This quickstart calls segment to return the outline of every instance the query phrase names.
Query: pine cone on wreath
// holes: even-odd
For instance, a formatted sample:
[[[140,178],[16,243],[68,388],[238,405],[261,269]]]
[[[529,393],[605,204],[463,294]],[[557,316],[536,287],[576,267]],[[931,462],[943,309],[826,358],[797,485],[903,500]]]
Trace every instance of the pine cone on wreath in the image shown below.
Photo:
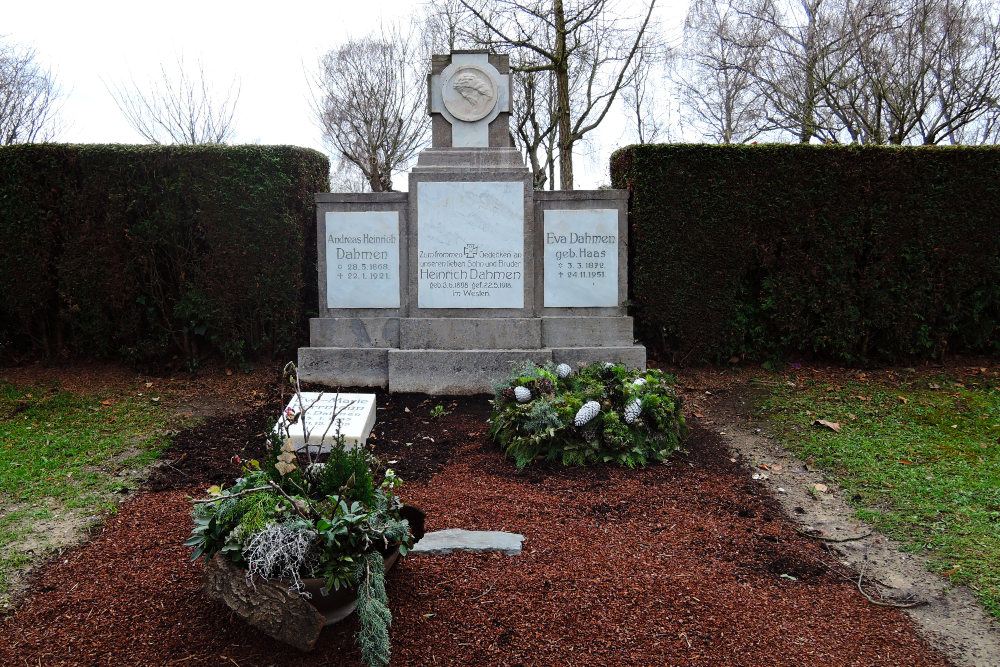
[[[580,408],[575,417],[574,424],[578,427],[583,426],[589,422],[600,413],[600,404],[596,401],[589,401]]]
[[[536,384],[536,388],[539,394],[545,394],[550,395],[555,393],[555,384],[550,378],[544,377],[539,379]]]
[[[555,371],[558,378],[563,379],[567,377],[572,373],[572,369],[569,365],[565,363],[561,363],[556,367]]]
[[[519,403],[525,403],[531,400],[532,396],[532,392],[527,387],[519,386],[513,388],[516,399]]]
[[[641,412],[641,400],[638,398],[634,398],[624,407],[624,419],[627,424],[632,424],[639,416]]]

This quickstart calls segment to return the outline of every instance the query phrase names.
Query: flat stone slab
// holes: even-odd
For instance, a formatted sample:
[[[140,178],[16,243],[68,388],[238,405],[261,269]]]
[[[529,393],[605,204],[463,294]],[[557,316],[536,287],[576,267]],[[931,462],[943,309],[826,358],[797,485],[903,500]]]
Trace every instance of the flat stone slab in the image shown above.
[[[445,554],[457,551],[480,552],[499,552],[510,555],[517,555],[521,553],[521,546],[524,538],[521,534],[499,531],[473,531],[461,529],[447,529],[427,533],[414,545],[409,554]]]

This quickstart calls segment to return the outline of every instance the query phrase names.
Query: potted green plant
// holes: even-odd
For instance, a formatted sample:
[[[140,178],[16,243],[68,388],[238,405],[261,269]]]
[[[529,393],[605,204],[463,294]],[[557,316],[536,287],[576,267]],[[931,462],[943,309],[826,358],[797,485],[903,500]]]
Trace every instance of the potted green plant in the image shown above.
[[[388,629],[391,620],[383,573],[423,535],[423,513],[403,505],[396,493],[402,481],[389,468],[379,475],[378,461],[364,446],[349,447],[335,428],[329,447],[295,447],[289,435],[289,423],[304,418],[309,406],[300,400],[301,411],[283,414],[270,438],[270,456],[263,462],[238,460],[243,473],[230,487],[211,487],[206,498],[193,500],[193,531],[186,544],[194,548],[192,559],[206,559],[206,593],[221,599],[246,621],[271,636],[305,650],[312,649],[323,626],[341,619],[357,608],[361,628],[358,637],[363,659],[367,665],[387,665],[390,653]],[[292,381],[301,400],[292,365]]]

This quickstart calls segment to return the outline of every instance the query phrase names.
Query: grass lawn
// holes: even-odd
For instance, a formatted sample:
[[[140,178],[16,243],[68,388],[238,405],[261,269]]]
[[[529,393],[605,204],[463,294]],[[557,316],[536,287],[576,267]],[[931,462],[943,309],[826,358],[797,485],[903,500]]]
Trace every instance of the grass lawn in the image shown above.
[[[756,406],[759,414],[767,418],[786,447],[836,479],[845,489],[862,519],[907,545],[907,549],[929,556],[932,569],[973,590],[991,614],[1000,618],[1000,380],[984,373],[970,377],[898,375],[896,380],[867,381],[864,376],[843,384],[787,377]],[[841,432],[813,423],[817,419],[837,423]]]
[[[102,394],[80,395],[43,387],[19,387],[0,381],[0,550],[0,598],[8,588],[13,571],[57,546],[51,539],[53,533],[68,532],[92,522],[96,514],[113,509],[119,492],[134,483],[126,474],[152,461],[168,440],[166,429],[170,417],[167,411],[147,398]]]

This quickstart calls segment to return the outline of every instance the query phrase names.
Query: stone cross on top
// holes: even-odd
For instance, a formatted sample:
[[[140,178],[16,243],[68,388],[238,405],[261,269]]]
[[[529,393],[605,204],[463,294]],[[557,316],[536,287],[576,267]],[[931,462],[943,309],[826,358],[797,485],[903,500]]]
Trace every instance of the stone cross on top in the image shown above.
[[[429,97],[429,112],[432,118],[432,146],[443,148],[454,147],[483,148],[489,147],[510,148],[509,119],[511,104],[511,79],[508,56],[491,54],[485,51],[455,51],[448,55],[433,55],[432,70],[428,77]]]

